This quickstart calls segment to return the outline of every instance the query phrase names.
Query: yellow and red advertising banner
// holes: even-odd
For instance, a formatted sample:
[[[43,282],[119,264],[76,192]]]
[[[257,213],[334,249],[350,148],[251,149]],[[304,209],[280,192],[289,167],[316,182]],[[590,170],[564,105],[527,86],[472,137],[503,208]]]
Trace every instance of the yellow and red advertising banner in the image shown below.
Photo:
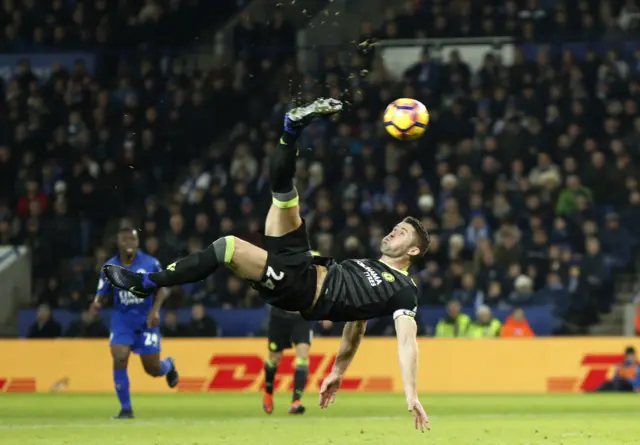
[[[576,392],[593,390],[613,374],[616,364],[620,363],[625,347],[634,345],[640,352],[640,338],[503,339],[440,339],[420,338],[419,342],[420,352],[419,391],[425,393],[521,393]],[[107,340],[4,340],[0,342],[0,392],[42,392],[59,391],[79,393],[104,393],[113,391],[111,359]],[[174,356],[182,377],[178,390],[184,392],[231,391],[257,392],[264,388],[263,361],[268,351],[266,339],[164,339],[162,356]],[[344,380],[342,391],[403,392],[397,359],[395,338],[365,338]],[[339,339],[315,339],[311,349],[309,391],[317,391],[322,380],[331,370],[339,343]],[[132,392],[159,393],[170,392],[163,379],[154,379],[145,374],[133,354],[129,363]],[[295,365],[293,351],[287,351],[281,363],[275,389],[292,388]]]

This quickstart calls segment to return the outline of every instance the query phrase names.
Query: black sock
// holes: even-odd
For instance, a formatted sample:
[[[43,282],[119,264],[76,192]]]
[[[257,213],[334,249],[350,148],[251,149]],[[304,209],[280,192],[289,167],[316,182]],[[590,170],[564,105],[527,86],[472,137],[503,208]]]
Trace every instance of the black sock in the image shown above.
[[[275,153],[271,161],[269,175],[270,185],[272,192],[279,194],[285,194],[293,191],[293,178],[295,174],[297,150],[295,146],[296,136],[285,131],[281,138]]]
[[[294,386],[293,401],[299,401],[303,394],[307,383],[308,377],[308,364],[302,365],[298,364],[295,369],[294,380]]]
[[[220,264],[228,264],[232,258],[235,245],[235,237],[228,236],[217,240],[204,250],[190,255],[168,266],[166,270],[148,274],[149,279],[159,287],[167,287],[200,281],[216,271]]]
[[[265,373],[266,389],[266,393],[273,394],[273,389],[275,376],[277,371],[277,367],[270,360],[266,360],[264,367]]]

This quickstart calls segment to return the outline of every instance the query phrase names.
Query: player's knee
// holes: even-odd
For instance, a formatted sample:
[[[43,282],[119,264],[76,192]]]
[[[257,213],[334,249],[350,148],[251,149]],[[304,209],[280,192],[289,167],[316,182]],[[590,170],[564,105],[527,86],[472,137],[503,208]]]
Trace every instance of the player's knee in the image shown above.
[[[160,362],[156,363],[147,363],[143,364],[143,366],[145,373],[152,377],[159,377],[163,374],[161,374],[161,369]]]
[[[296,359],[299,360],[304,360],[308,364],[309,359],[309,355],[310,349],[308,344],[300,344],[296,345]]]
[[[212,245],[216,258],[219,263],[227,265],[231,264],[233,258],[237,247],[239,243],[239,239],[234,236],[226,236],[216,240]]]
[[[270,351],[268,359],[271,365],[276,367],[279,366],[282,356],[282,352],[276,352]]]
[[[113,369],[125,369],[127,368],[128,360],[128,356],[124,354],[119,354],[116,353],[112,354],[113,365]]]

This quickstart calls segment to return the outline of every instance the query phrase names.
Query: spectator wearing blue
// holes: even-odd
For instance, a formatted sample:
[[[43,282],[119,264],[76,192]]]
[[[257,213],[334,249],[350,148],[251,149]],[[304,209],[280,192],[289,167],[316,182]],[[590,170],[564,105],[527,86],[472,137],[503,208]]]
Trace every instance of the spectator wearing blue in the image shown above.
[[[605,382],[598,389],[599,392],[636,392],[640,391],[640,363],[638,360],[635,349],[630,346],[625,349],[624,360],[616,369],[613,379]]]
[[[485,239],[489,238],[491,233],[489,228],[482,214],[478,213],[472,215],[471,222],[466,229],[465,234],[465,242],[468,249],[475,250],[477,244],[480,239]]]

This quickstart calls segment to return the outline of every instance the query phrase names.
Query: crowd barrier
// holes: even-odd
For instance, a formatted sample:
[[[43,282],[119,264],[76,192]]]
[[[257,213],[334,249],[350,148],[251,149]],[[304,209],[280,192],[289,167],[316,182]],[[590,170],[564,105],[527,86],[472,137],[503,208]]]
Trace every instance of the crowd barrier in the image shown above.
[[[640,350],[640,338],[500,339],[489,340],[420,338],[419,391],[423,393],[464,393],[471,394],[577,392],[593,390],[612,374],[616,364],[621,361],[624,348],[631,344]],[[107,341],[98,340],[4,340],[0,341],[0,356],[5,357],[0,363],[0,392],[41,392],[106,393],[113,391],[111,364]],[[255,392],[264,388],[263,359],[268,351],[266,339],[171,339],[163,341],[163,355],[173,355],[182,374],[178,392],[238,391]],[[344,381],[343,391],[402,392],[402,384],[396,357],[396,341],[392,338],[366,338]],[[308,391],[315,392],[332,367],[339,339],[317,339],[312,345]],[[155,379],[146,376],[137,360],[131,359],[130,364],[131,391],[142,393],[169,393],[163,378]],[[293,354],[289,350],[281,364],[275,389],[292,388],[295,365]]]
[[[206,309],[207,314],[215,320],[220,330],[220,336],[227,337],[240,337],[264,335],[269,309],[266,307],[255,309]],[[547,305],[529,306],[525,308],[527,320],[537,336],[547,336],[553,333],[555,319],[553,305]],[[419,307],[417,321],[431,331],[435,330],[436,323],[447,315],[444,307],[427,307]],[[36,319],[36,309],[24,309],[19,311],[18,318],[18,331],[19,337],[26,337],[30,327]],[[79,313],[61,309],[53,310],[53,318],[61,324],[64,330],[73,322],[79,319]],[[185,308],[176,311],[180,323],[190,323],[191,309]],[[541,293],[540,300],[547,301],[562,302],[562,293]],[[113,311],[109,309],[104,309],[99,312],[102,319],[106,326],[110,325],[111,318]],[[503,322],[511,311],[495,309],[494,316]],[[467,308],[463,311],[473,317],[474,313],[474,308]],[[371,323],[377,323],[374,319]]]

